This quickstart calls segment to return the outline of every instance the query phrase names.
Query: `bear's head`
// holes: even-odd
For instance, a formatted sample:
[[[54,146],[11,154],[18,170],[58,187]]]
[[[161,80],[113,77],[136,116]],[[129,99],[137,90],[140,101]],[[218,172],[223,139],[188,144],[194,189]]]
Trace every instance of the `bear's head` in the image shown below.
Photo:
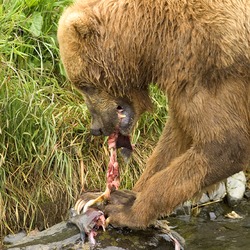
[[[114,132],[115,129],[119,122],[119,129],[122,134],[127,135],[131,130],[134,124],[136,117],[136,112],[132,102],[126,97],[115,96],[93,84],[89,83],[88,85],[83,85],[79,88],[83,95],[87,106],[91,114],[92,119],[91,130],[92,135],[102,135],[102,134],[107,136]],[[123,118],[118,119],[118,113],[122,114]]]
[[[86,5],[83,0],[79,5],[68,8],[62,16],[59,23],[58,34],[58,38],[61,58],[68,76],[71,81],[82,93],[92,117],[92,122],[91,131],[93,135],[110,135],[119,125],[119,132],[124,135],[128,135],[135,125],[140,116],[144,111],[149,110],[152,106],[148,92],[148,79],[145,79],[146,74],[142,67],[142,63],[137,59],[142,57],[130,51],[129,43],[119,38],[113,29],[109,30],[99,13],[90,4]],[[118,115],[119,113],[121,118],[119,120]]]
[[[134,93],[127,93],[127,95],[117,95],[108,90],[98,87],[99,85],[89,83],[84,85],[76,85],[83,95],[86,104],[90,112],[92,118],[91,129],[91,133],[94,135],[103,135],[107,136],[114,132],[118,125],[119,127],[119,132],[124,135],[128,135],[134,127],[140,116],[146,109],[145,102],[147,98],[147,92],[143,91],[144,90],[138,91],[134,90]]]

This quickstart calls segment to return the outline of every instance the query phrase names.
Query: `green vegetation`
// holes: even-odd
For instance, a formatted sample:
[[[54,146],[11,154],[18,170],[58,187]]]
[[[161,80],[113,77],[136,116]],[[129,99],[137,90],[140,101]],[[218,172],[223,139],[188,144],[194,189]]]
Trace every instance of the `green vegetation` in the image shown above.
[[[107,145],[104,138],[94,138],[89,135],[90,117],[80,94],[73,89],[67,81],[60,61],[56,39],[57,22],[63,10],[71,1],[67,0],[0,0],[0,161],[0,231],[2,235],[22,229],[29,230],[35,227],[42,229],[49,226],[67,217],[67,211],[74,203],[81,190],[81,177],[80,165],[84,167],[84,185],[86,190],[105,190],[105,173],[108,160]],[[130,188],[138,178],[143,169],[146,158],[159,136],[166,118],[165,99],[156,88],[152,88],[152,96],[155,101],[156,111],[154,115],[145,114],[133,136],[133,142],[137,144],[132,160],[128,164],[122,163],[122,188]]]

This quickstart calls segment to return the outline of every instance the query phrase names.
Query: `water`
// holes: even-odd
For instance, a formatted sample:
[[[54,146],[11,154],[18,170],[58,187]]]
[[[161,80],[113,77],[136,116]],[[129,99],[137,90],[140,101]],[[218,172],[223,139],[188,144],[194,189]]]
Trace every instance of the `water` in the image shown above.
[[[221,202],[217,204],[203,208],[199,216],[197,217],[183,216],[179,216],[175,218],[170,219],[172,225],[179,225],[175,230],[181,234],[184,238],[186,242],[186,249],[197,250],[203,249],[210,250],[218,250],[222,249],[233,250],[250,250],[250,201],[243,201],[240,205],[234,208],[233,209],[237,213],[243,217],[242,219],[230,219],[225,217],[225,214],[233,210]],[[210,218],[209,213],[212,213],[215,217]]]

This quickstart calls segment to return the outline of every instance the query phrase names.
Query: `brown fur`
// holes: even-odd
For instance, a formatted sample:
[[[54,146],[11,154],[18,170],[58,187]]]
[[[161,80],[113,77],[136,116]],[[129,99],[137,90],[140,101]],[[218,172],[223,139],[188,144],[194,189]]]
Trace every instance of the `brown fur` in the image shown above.
[[[107,207],[112,223],[134,227],[145,227],[158,217],[169,213],[179,204],[190,198],[202,189],[240,171],[249,164],[250,156],[250,2],[246,0],[198,0],[95,0],[78,1],[67,9],[60,20],[58,34],[61,56],[69,78],[82,91],[93,118],[93,133],[110,134],[117,123],[116,112],[117,106],[128,105],[131,121],[126,124],[123,133],[128,133],[143,112],[151,106],[147,88],[151,82],[155,83],[165,92],[169,102],[170,118],[154,151],[147,163],[146,169],[134,188],[136,199],[132,206],[128,204],[112,204]]]

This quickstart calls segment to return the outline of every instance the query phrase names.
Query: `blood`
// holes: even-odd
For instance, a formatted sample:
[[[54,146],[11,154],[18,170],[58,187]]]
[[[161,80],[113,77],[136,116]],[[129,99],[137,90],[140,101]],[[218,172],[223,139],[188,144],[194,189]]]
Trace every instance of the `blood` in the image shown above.
[[[108,144],[110,152],[110,157],[106,178],[107,176],[107,181],[106,186],[108,190],[112,191],[112,189],[118,189],[120,185],[120,181],[119,166],[117,159],[117,146],[116,146],[118,138],[119,133],[117,129],[116,131],[109,136],[108,140]]]
[[[125,155],[130,155],[133,149],[130,141],[130,137],[126,135],[121,134],[120,130],[119,129],[119,125],[124,117],[125,116],[121,114],[122,110],[119,110],[118,114],[119,122],[119,123],[114,132],[109,136],[108,140],[108,144],[110,152],[110,157],[106,178],[107,176],[106,187],[106,192],[105,190],[106,198],[108,199],[110,198],[110,194],[114,188],[116,190],[118,189],[120,185],[120,181],[119,166],[117,159],[117,149],[120,148],[126,149],[129,153]]]

